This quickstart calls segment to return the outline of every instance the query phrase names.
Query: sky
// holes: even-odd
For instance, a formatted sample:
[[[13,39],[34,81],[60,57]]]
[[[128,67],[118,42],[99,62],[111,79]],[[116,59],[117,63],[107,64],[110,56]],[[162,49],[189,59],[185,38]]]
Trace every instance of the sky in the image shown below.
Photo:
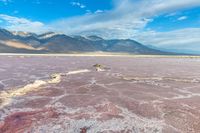
[[[145,45],[150,45],[154,47],[179,51],[200,53],[200,0],[0,0],[0,27],[3,28],[14,31],[21,31],[34,32],[39,34],[44,32],[51,31],[62,33],[69,35],[97,35],[107,39],[133,39]]]

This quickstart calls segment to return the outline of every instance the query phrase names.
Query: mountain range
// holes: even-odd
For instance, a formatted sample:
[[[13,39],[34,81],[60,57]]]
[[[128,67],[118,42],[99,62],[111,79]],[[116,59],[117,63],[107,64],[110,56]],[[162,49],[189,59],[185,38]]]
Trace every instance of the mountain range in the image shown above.
[[[100,52],[98,51],[105,52],[125,53],[138,54],[160,55],[171,54],[175,54],[170,52],[166,52],[148,47],[136,41],[128,39],[117,39],[107,40],[97,36],[68,36],[64,34],[60,34],[52,32],[48,32],[43,34],[38,35],[38,34],[26,32],[12,32],[5,29],[0,29],[0,53],[73,53],[96,52]]]

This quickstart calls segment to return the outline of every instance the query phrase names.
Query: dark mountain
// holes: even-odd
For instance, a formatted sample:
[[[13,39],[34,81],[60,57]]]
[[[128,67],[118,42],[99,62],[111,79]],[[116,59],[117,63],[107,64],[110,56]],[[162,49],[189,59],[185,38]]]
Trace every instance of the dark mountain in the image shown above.
[[[6,40],[14,37],[13,34],[8,31],[4,29],[0,29],[0,40]]]
[[[0,29],[0,53],[61,53],[82,52],[94,52],[98,51],[107,52],[118,52],[136,54],[172,54],[174,53],[165,52],[151,48],[148,47],[141,44],[140,43],[133,40],[127,39],[122,40],[120,39],[106,40],[100,37],[96,36],[89,36],[85,37],[81,36],[68,36],[64,34],[59,34],[52,32],[50,32],[39,35],[33,33],[21,32],[11,32],[4,29]]]

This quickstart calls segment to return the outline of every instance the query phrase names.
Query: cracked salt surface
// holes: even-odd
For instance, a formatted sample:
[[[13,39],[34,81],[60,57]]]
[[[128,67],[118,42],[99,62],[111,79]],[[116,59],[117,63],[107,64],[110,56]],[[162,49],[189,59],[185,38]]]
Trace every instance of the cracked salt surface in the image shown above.
[[[34,91],[38,91],[36,90],[41,89],[40,87],[45,85],[52,84],[57,84],[61,82],[61,76],[64,75],[72,75],[81,73],[90,72],[90,70],[85,69],[81,70],[72,71],[65,73],[53,74],[51,75],[51,79],[50,79],[46,81],[41,80],[37,80],[30,84],[28,84],[23,87],[7,91],[4,91],[0,92],[0,98],[2,101],[1,106],[0,104],[0,109],[4,107],[5,106],[9,105],[12,101],[12,99],[13,97],[22,96],[29,92]]]
[[[92,107],[83,108],[75,109],[76,110],[64,108],[64,110],[60,110],[60,112],[72,113],[71,114],[71,115],[76,114],[87,113],[92,116],[93,116],[93,119],[86,119],[74,120],[73,118],[65,117],[61,117],[55,121],[50,122],[46,125],[42,125],[36,128],[34,128],[34,132],[38,132],[42,130],[45,132],[51,132],[52,129],[61,133],[63,133],[67,130],[70,133],[80,133],[81,129],[81,128],[85,127],[89,129],[88,130],[87,133],[93,133],[109,131],[117,132],[118,131],[128,132],[129,131],[133,132],[156,133],[154,132],[161,133],[162,129],[165,124],[162,120],[151,119],[147,119],[143,117],[137,115],[121,107],[113,105],[113,106],[121,111],[122,112],[118,114],[124,118],[114,118],[107,120],[105,120],[101,121],[96,118],[103,116],[101,116],[103,112],[97,112],[97,110]],[[101,106],[105,106],[113,103],[105,102],[104,103],[97,105],[96,106],[96,107]],[[62,103],[57,106],[59,111],[59,107],[62,107]],[[112,107],[110,107],[110,108],[112,112]]]
[[[24,56],[23,60],[15,56],[9,57],[9,60],[0,56],[0,61],[5,62],[0,68],[7,71],[0,71],[1,79],[1,83],[5,84],[5,88],[0,91],[0,132],[11,133],[15,132],[22,133],[27,132],[50,133],[56,132],[65,133],[79,133],[82,131],[87,131],[87,133],[105,132],[109,133],[118,132],[116,133],[131,132],[135,133],[143,132],[151,133],[158,132],[162,132],[193,133],[200,132],[200,110],[200,90],[198,89],[200,78],[199,61],[192,59],[185,58],[181,59],[177,58],[133,58],[93,57],[28,57]],[[90,67],[97,62],[106,65],[112,69],[108,70],[97,72]],[[11,88],[8,86],[21,84],[20,87],[16,86]],[[24,82],[16,81],[18,78]],[[11,67],[15,64],[15,70]],[[80,69],[78,68],[91,68],[89,69]],[[15,81],[12,85],[10,85],[12,81]]]

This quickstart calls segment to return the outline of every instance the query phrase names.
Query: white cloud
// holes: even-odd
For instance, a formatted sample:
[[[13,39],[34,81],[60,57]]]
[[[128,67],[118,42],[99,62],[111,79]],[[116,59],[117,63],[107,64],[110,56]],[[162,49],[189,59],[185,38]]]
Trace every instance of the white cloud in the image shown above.
[[[87,7],[83,4],[79,2],[71,2],[71,5],[76,6],[83,9],[84,8],[85,8]]]
[[[6,27],[4,28],[6,28],[13,31],[24,31],[31,32],[29,31],[34,32],[43,32],[44,30],[48,30],[47,29],[42,22],[36,21],[32,21],[24,18],[20,18],[16,17],[3,14],[0,14],[0,20],[2,20],[6,23]]]
[[[185,16],[182,16],[180,17],[176,20],[183,21],[181,20],[185,20],[189,17]]]
[[[172,17],[176,16],[180,14],[179,12],[174,12],[170,13],[164,16],[167,17]]]
[[[87,15],[92,13],[91,10],[87,9],[86,12]]]
[[[165,32],[161,32],[151,31],[140,32],[140,34],[137,34],[134,38],[147,45],[152,45],[161,48],[173,49],[182,50],[200,51],[200,37],[199,39],[200,32],[200,28],[187,28],[185,29],[177,30]]]
[[[99,10],[99,9],[94,12],[96,13],[103,13],[103,10]]]

